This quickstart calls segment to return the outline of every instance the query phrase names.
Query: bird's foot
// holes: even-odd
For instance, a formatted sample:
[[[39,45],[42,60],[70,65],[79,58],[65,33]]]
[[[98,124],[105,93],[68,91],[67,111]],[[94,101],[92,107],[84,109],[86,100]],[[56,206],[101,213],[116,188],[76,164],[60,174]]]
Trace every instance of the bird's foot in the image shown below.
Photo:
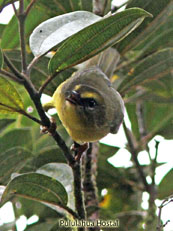
[[[50,126],[49,127],[45,126],[41,126],[40,129],[42,134],[48,134],[52,136],[55,134],[56,128],[57,128],[55,119],[52,117],[50,119]]]
[[[75,159],[78,163],[79,162],[81,158],[83,153],[88,149],[88,143],[85,143],[81,145],[75,142],[74,142],[72,146],[71,145],[71,150],[75,152]]]

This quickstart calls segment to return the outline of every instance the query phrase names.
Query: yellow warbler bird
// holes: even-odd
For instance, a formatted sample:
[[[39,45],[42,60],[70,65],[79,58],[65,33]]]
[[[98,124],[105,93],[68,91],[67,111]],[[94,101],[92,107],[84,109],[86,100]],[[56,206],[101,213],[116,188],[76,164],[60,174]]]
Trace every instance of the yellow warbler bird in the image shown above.
[[[55,107],[57,111],[59,117],[67,131],[74,141],[80,144],[87,142],[91,142],[99,140],[105,136],[109,133],[117,133],[124,116],[124,104],[122,99],[119,93],[112,87],[110,82],[106,75],[102,72],[100,68],[93,66],[95,67],[86,68],[75,73],[68,79],[58,86],[52,97],[52,101],[44,105],[45,110],[48,110],[50,108]]]

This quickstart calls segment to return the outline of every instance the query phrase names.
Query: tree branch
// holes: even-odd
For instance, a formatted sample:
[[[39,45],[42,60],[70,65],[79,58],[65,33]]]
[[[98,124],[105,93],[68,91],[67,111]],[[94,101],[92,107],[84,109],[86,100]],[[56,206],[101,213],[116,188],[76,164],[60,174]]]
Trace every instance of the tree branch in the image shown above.
[[[99,217],[99,204],[98,200],[96,183],[97,167],[97,161],[98,147],[98,143],[90,143],[89,148],[85,156],[84,167],[84,178],[83,185],[84,189],[85,205],[87,213],[87,219],[92,220],[97,220]],[[98,231],[101,229],[98,227],[94,227],[96,228],[89,228],[90,231]]]
[[[123,122],[123,126],[125,133],[128,143],[130,151],[132,155],[133,160],[136,166],[138,172],[144,185],[145,189],[149,194],[150,192],[150,186],[147,182],[145,174],[139,162],[137,157],[138,153],[137,149],[136,148],[134,143],[133,142],[132,135],[126,126],[125,122]]]
[[[78,216],[81,218],[79,219],[84,219],[84,221],[86,217],[85,213],[83,197],[82,193],[81,180],[81,166],[80,162],[76,161],[75,164],[74,164],[71,166],[73,171],[74,181],[74,188],[75,202],[75,206],[78,213]],[[84,230],[82,227],[81,231]]]
[[[19,24],[19,28],[20,40],[21,52],[21,56],[22,64],[21,62],[22,68],[22,72],[26,74],[27,68],[26,53],[25,32],[25,23],[26,15],[24,9],[24,0],[20,0],[19,9],[18,15],[17,15]]]
[[[16,77],[22,80],[23,79],[23,75],[19,72],[13,64],[8,58],[5,53],[3,53],[4,59],[5,62],[8,67],[13,73]]]
[[[20,84],[24,83],[23,82],[23,80],[18,78],[14,75],[12,73],[5,71],[7,70],[0,69],[0,73],[6,78],[7,77],[16,82]]]

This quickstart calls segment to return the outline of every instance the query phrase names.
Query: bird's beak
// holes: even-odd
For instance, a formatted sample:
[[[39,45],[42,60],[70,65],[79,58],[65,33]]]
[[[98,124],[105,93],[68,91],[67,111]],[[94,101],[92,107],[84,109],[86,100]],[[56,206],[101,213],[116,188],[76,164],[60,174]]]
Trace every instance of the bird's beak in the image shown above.
[[[73,104],[77,105],[81,105],[81,98],[79,93],[75,91],[72,91],[70,95],[67,97],[66,96],[66,100]]]

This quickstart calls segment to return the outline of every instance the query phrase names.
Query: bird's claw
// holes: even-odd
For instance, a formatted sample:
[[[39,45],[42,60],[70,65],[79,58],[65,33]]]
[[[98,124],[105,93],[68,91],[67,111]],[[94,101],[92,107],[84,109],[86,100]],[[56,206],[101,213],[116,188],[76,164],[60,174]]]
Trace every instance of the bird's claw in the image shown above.
[[[81,158],[83,153],[88,149],[88,143],[85,143],[81,145],[75,142],[74,142],[72,146],[71,145],[71,150],[75,152],[75,159],[78,163],[79,162]]]
[[[55,119],[52,117],[50,119],[50,126],[49,127],[45,126],[40,126],[41,133],[44,134],[48,134],[52,136],[55,134],[56,128],[57,128]]]

